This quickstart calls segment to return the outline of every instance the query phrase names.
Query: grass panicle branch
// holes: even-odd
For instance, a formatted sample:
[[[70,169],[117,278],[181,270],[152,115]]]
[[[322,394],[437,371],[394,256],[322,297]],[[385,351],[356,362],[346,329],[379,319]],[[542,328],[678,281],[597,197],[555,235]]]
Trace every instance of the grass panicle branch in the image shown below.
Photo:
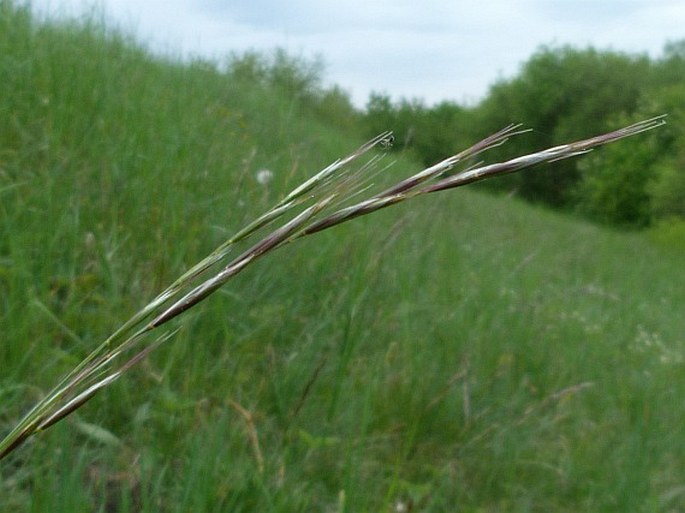
[[[347,156],[336,161],[294,189],[269,210],[237,232],[206,257],[184,273],[167,288],[123,324],[69,373],[19,421],[0,443],[0,459],[4,458],[33,435],[51,426],[81,407],[101,390],[114,382],[151,352],[173,336],[175,329],[154,338],[148,337],[149,333],[201,302],[250,264],[276,249],[295,240],[417,196],[457,187],[488,178],[517,171],[540,163],[551,162],[583,154],[599,146],[661,126],[665,123],[664,116],[658,116],[602,135],[518,157],[501,163],[473,166],[454,172],[455,167],[487,150],[505,143],[511,137],[526,132],[518,125],[511,125],[457,154],[419,172],[378,193],[369,194],[369,179],[378,169],[382,156],[369,152],[375,148],[387,146],[392,137],[390,132],[382,133]],[[266,229],[267,234],[235,258],[228,259],[236,244],[247,240]],[[124,355],[129,355],[122,362],[118,361]]]

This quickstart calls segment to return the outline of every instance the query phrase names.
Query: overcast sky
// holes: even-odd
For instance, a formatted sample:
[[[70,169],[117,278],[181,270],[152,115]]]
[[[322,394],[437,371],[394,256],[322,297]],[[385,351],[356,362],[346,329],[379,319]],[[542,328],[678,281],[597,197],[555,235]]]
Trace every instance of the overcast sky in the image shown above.
[[[279,46],[294,55],[308,58],[321,57],[325,65],[325,82],[337,84],[350,93],[357,106],[363,106],[371,91],[384,92],[395,98],[421,98],[430,104],[443,100],[471,103],[485,96],[489,85],[499,78],[512,76],[540,45],[570,45],[581,48],[591,45],[598,48],[659,56],[666,42],[685,39],[685,0],[311,0],[104,0],[85,2],[81,0],[32,0],[33,9],[53,14],[83,12],[83,5],[99,5],[112,25],[123,28],[153,50],[178,55],[200,55],[219,60],[225,55],[250,49],[271,50]]]

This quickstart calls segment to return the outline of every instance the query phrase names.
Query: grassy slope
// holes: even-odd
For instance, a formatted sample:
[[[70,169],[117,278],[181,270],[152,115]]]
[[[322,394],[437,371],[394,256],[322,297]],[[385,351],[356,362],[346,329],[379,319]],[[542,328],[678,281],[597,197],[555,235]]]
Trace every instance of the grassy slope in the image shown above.
[[[248,271],[198,309],[187,314],[179,335],[121,382],[1,464],[0,510],[76,511],[105,497],[120,510],[171,511],[386,511],[402,501],[420,511],[576,511],[581,510],[654,511],[685,508],[682,359],[685,295],[682,255],[661,252],[640,236],[613,233],[508,200],[461,190],[410,203],[302,241]],[[2,335],[0,347],[0,424],[5,428],[68,368],[163,286],[294,183],[354,148],[357,143],[314,120],[280,94],[229,81],[204,65],[185,66],[150,58],[128,41],[97,26],[37,26],[6,2],[0,2],[0,319]],[[277,173],[272,187],[259,187],[253,173],[264,166]],[[249,433],[256,433],[265,464],[261,473]],[[250,424],[233,404],[251,411]]]

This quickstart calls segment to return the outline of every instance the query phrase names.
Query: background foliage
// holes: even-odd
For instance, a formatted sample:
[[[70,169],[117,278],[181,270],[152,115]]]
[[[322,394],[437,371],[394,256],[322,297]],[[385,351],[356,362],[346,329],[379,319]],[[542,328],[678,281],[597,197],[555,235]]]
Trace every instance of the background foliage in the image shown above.
[[[493,154],[493,158],[502,157],[508,152],[525,153],[582,137],[584,133],[597,133],[628,119],[665,113],[670,117],[669,129],[653,136],[642,157],[635,154],[632,147],[618,146],[599,157],[561,162],[555,168],[517,174],[488,184],[489,188],[515,194],[527,200],[578,212],[592,219],[625,227],[647,226],[664,217],[681,216],[685,199],[682,183],[684,177],[682,119],[685,106],[685,53],[682,42],[665,44],[663,55],[657,59],[589,48],[541,47],[522,67],[518,74],[493,84],[484,100],[473,106],[462,106],[446,102],[433,106],[426,106],[419,101],[392,101],[388,95],[376,93],[370,97],[365,114],[369,133],[388,123],[395,127],[401,144],[398,149],[409,149],[426,163],[434,162],[464,141],[477,139],[482,130],[493,131],[515,119],[534,129],[528,138],[520,138]]]
[[[364,112],[355,111],[343,89],[322,87],[320,65],[278,52],[229,56],[226,63],[186,62],[151,55],[130,37],[93,20],[38,22],[26,7],[0,0],[0,431],[6,432],[30,406],[84,355],[168,283],[295,184],[357,147],[370,131],[396,130],[393,177],[454,152],[515,120],[536,130],[485,157],[492,159],[601,130],[653,113],[670,113],[668,129],[509,180],[497,180],[490,187],[616,224],[652,227],[646,232],[620,232],[510,197],[462,189],[385,211],[284,249],[185,316],[175,340],[78,413],[35,438],[0,464],[0,511],[333,511],[676,511],[685,509],[683,344],[685,299],[683,231],[682,43],[669,44],[659,60],[588,50],[542,48],[514,78],[499,82],[480,105],[426,104],[374,94]],[[260,184],[258,172],[270,169],[272,181]]]

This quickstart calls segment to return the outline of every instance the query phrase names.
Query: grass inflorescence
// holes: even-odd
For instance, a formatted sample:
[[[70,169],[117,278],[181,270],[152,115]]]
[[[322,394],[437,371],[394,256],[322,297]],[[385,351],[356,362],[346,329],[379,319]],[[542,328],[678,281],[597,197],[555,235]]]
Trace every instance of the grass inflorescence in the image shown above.
[[[455,165],[505,141],[508,136],[515,135],[519,126],[508,127],[464,151],[410,177],[387,190],[337,210],[328,211],[331,204],[346,202],[346,195],[356,189],[346,181],[364,177],[356,172],[355,164],[358,158],[390,137],[390,133],[381,134],[348,156],[335,162],[295,189],[271,209],[242,229],[185,273],[117,330],[89,355],[31,410],[0,444],[0,460],[34,433],[44,430],[82,406],[104,387],[110,385],[159,345],[171,337],[174,332],[166,332],[144,345],[141,340],[148,334],[202,301],[259,258],[287,243],[417,196],[453,188],[491,177],[520,170],[533,165],[578,155],[598,146],[663,125],[663,117],[656,117],[613,132],[513,159],[505,162],[472,168],[460,172],[453,169]],[[270,232],[258,242],[238,256],[221,265],[223,260],[230,254],[233,245],[249,238],[260,228],[266,228],[300,205],[304,197],[311,204]],[[193,282],[212,270],[216,264],[221,268],[195,286]],[[124,363],[117,365],[116,361],[130,350],[135,354],[124,358]]]
[[[685,507],[682,485],[685,455],[681,380],[685,278],[680,253],[663,249],[644,234],[614,232],[505,197],[491,197],[469,188],[433,193],[493,172],[585,151],[596,140],[498,164],[476,164],[470,154],[421,171],[401,154],[383,151],[384,134],[374,147],[312,178],[311,173],[362,142],[328,125],[292,98],[201,62],[185,63],[152,57],[126,37],[91,23],[37,24],[21,9],[0,27],[0,166],[0,426],[7,454],[0,463],[0,511],[454,511],[680,510]],[[468,151],[474,154],[510,136],[529,137],[515,126]]]

